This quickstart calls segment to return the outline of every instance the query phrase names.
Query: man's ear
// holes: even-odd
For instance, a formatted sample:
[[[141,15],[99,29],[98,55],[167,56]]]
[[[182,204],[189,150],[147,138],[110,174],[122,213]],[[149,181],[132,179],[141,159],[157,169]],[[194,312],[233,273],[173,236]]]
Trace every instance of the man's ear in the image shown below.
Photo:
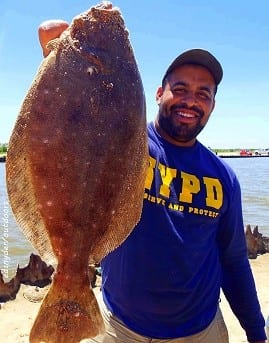
[[[159,86],[156,92],[156,98],[155,98],[158,105],[160,104],[161,98],[163,94],[163,88],[160,86]]]

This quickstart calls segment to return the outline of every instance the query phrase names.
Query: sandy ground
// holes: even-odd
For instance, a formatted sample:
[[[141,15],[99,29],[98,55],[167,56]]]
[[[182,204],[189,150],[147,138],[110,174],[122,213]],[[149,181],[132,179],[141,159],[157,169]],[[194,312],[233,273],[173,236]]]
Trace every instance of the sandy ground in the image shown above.
[[[256,285],[258,296],[263,314],[266,320],[269,315],[269,254],[259,256],[256,260],[250,260],[251,266],[253,273]],[[221,295],[221,307],[226,325],[228,329],[229,333],[230,343],[237,343],[248,342],[245,336],[244,332],[236,318],[232,312],[224,296],[225,295]]]
[[[0,316],[0,342],[7,343],[29,343],[29,333],[40,306],[40,302],[33,302],[26,299],[27,295],[34,294],[36,298],[43,291],[39,292],[35,291],[35,287],[22,285],[22,286],[15,300],[2,304],[1,303]],[[266,319],[269,314],[269,254],[265,254],[254,260],[250,260],[255,280],[262,311]],[[229,331],[230,343],[238,343],[247,342],[244,332],[231,311],[223,295],[221,297],[221,307],[228,330]],[[99,289],[95,287],[95,292],[99,292]]]

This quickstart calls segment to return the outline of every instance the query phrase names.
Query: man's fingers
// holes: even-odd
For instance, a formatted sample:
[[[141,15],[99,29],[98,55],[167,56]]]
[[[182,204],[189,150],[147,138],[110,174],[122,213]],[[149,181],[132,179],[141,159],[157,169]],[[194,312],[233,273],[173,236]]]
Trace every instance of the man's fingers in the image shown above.
[[[58,38],[65,29],[68,28],[69,24],[62,20],[57,20],[59,19],[55,20],[48,20],[40,24],[38,31],[39,40],[43,51],[43,56],[46,57],[49,53],[50,52],[46,47],[48,42],[53,39]]]

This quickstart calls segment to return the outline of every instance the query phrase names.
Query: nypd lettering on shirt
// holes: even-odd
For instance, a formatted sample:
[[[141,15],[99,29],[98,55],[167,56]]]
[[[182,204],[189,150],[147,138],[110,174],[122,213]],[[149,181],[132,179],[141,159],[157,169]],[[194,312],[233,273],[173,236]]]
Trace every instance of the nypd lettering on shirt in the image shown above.
[[[222,207],[223,202],[223,189],[219,179],[211,177],[205,176],[199,178],[197,175],[178,170],[165,165],[159,162],[149,155],[149,162],[148,171],[145,183],[145,190],[144,199],[150,202],[159,205],[165,206],[171,210],[175,211],[191,213],[197,215],[201,215],[216,218],[219,214],[218,210]],[[204,194],[204,204],[199,200],[200,207],[195,206],[195,198],[202,193]],[[159,182],[154,182],[154,178],[158,178]],[[152,193],[152,189],[155,189],[155,194]],[[175,187],[175,183],[179,184],[177,188]],[[156,184],[158,185],[156,190]]]

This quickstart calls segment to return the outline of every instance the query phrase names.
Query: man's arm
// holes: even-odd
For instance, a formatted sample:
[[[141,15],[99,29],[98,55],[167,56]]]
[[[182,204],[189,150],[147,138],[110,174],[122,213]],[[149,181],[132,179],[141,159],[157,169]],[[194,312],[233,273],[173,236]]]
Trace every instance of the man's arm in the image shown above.
[[[245,235],[242,214],[242,207],[240,186],[237,179],[234,179],[234,189],[231,195],[229,208],[221,220],[218,236],[218,243],[223,276],[222,281],[222,286],[223,292],[229,303],[232,310],[238,319],[245,331],[249,342],[256,343],[265,343],[266,336],[264,328],[265,322],[260,307],[257,295],[255,283],[247,255],[247,251]]]

